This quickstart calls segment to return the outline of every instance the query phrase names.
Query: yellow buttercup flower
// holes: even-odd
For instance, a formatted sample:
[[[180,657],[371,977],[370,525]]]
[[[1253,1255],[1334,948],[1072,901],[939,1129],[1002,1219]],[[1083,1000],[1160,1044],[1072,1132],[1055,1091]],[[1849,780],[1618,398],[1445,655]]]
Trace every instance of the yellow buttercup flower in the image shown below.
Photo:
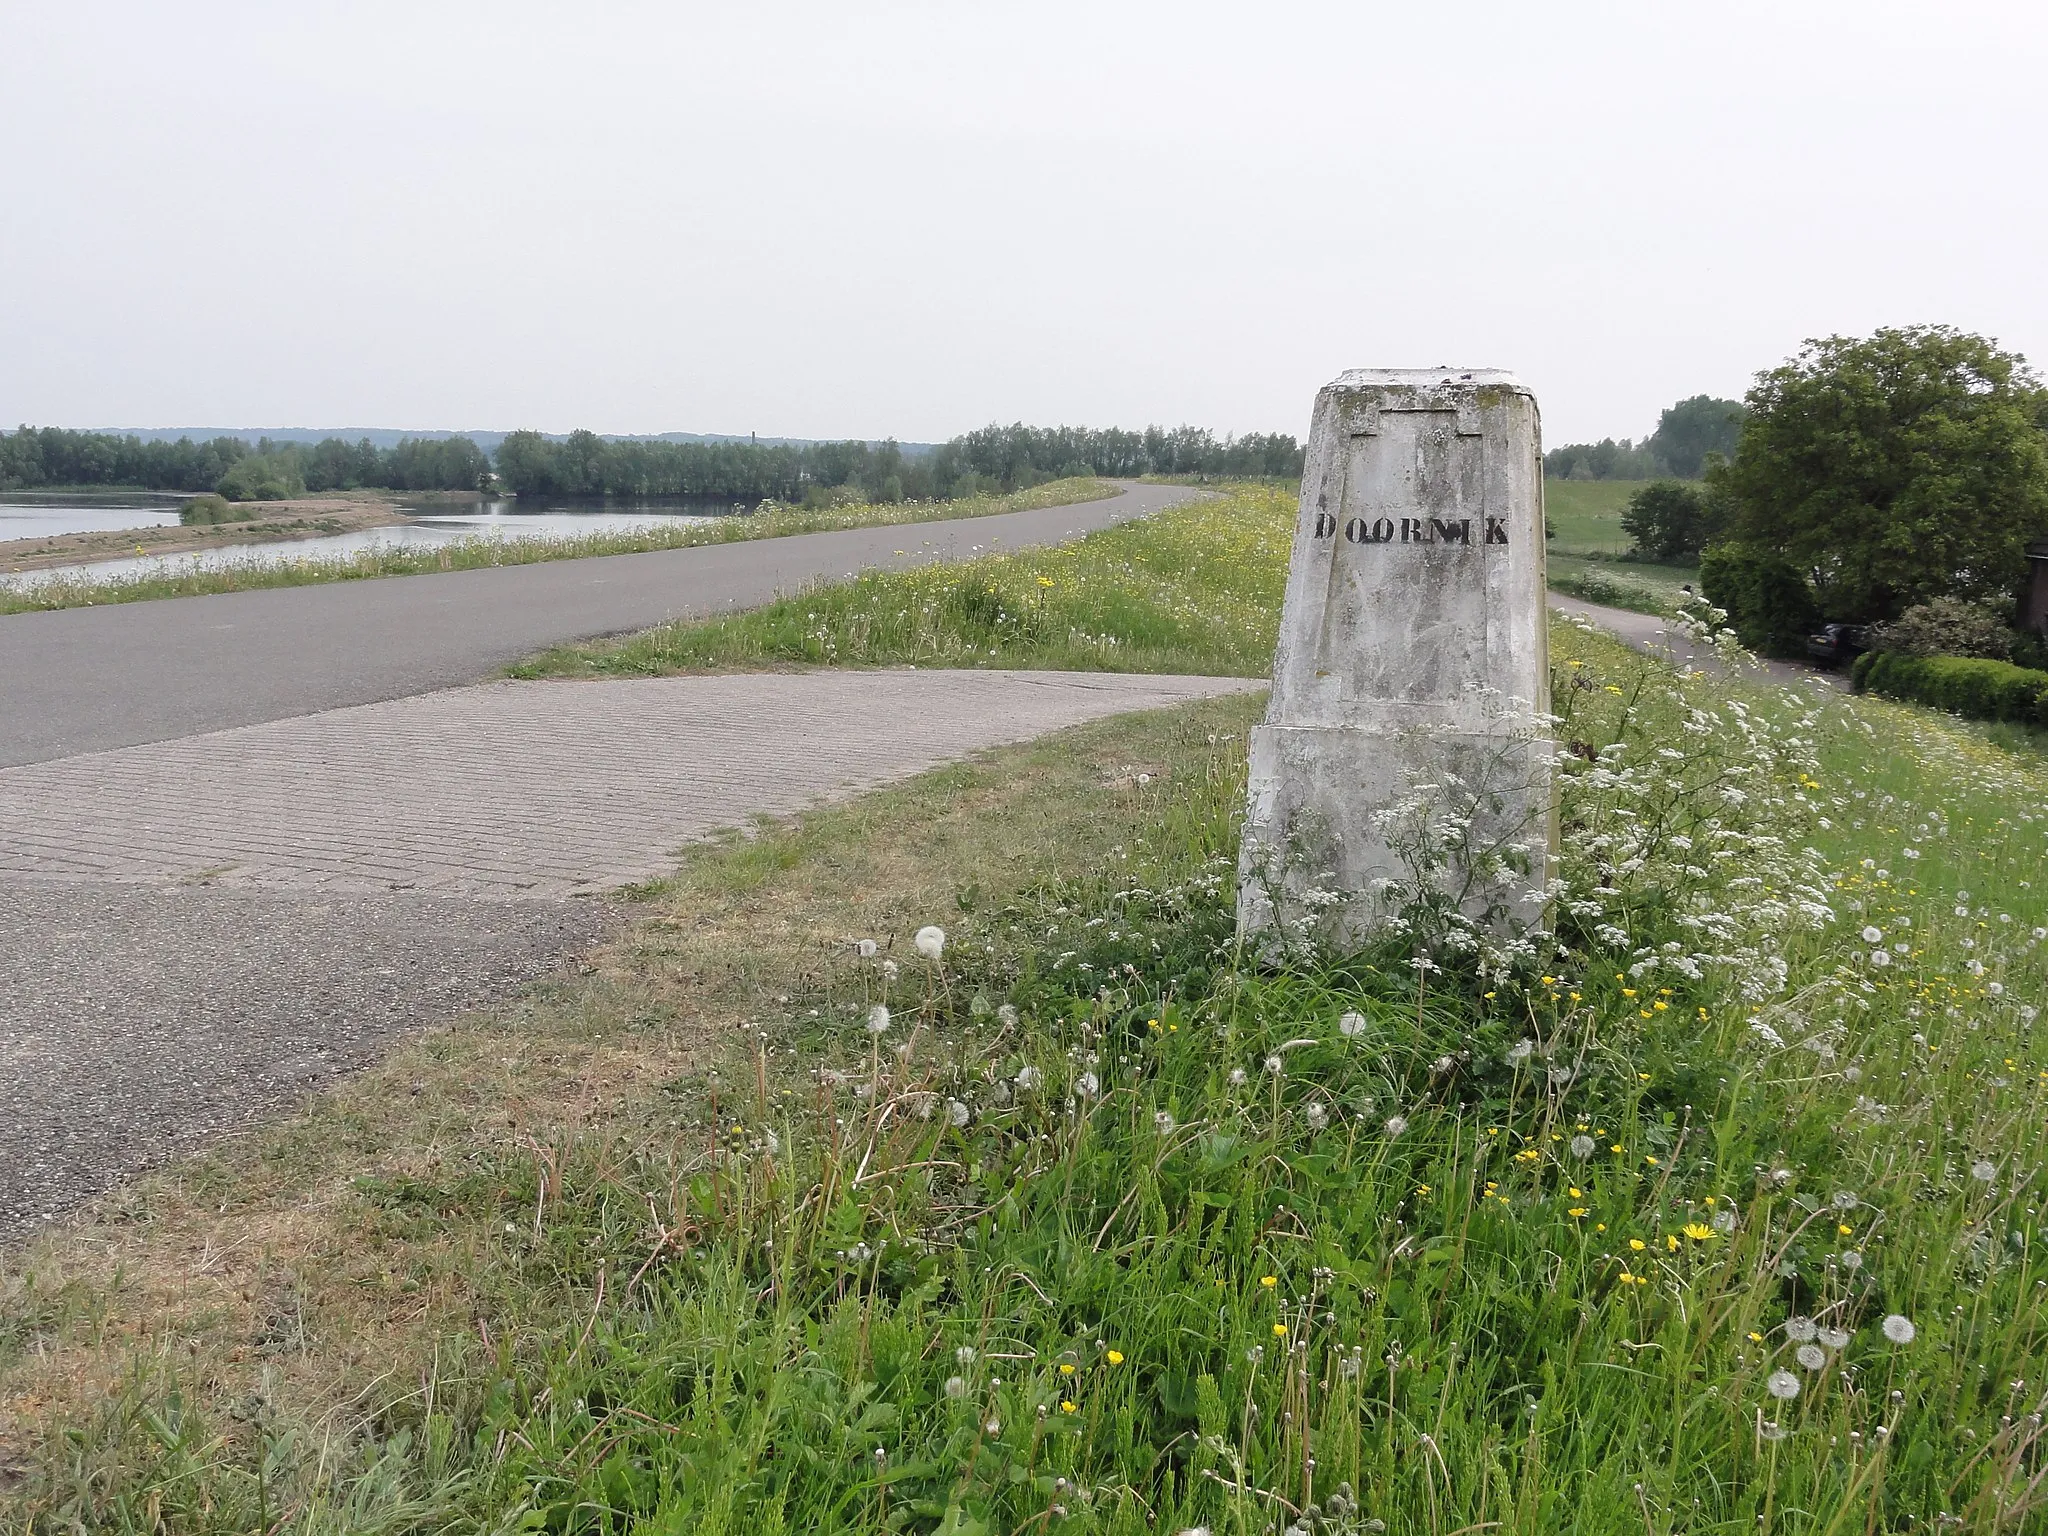
[[[1122,1364],[1126,1358],[1119,1350],[1111,1349],[1106,1352],[1105,1357],[1108,1363],[1113,1366]]]

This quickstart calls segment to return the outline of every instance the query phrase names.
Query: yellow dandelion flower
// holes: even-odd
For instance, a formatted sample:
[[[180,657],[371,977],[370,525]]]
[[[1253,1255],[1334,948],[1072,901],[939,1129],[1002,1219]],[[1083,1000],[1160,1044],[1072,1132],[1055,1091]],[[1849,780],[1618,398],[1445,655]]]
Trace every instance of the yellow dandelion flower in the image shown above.
[[[1644,1241],[1638,1238],[1631,1238],[1629,1241],[1629,1246],[1632,1251],[1639,1252],[1645,1251],[1647,1245]]]
[[[1682,1229],[1684,1235],[1696,1242],[1703,1242],[1710,1241],[1715,1235],[1713,1229],[1705,1223],[1686,1223]]]

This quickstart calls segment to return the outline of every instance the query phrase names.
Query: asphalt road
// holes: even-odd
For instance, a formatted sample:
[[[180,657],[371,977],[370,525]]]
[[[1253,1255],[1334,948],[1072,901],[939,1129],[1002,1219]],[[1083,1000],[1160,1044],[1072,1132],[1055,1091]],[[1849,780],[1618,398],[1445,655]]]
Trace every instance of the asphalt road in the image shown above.
[[[0,768],[418,694],[479,680],[519,657],[550,645],[754,606],[811,582],[845,579],[863,568],[902,568],[1003,548],[1049,544],[1125,521],[1199,494],[1188,488],[1129,484],[1121,495],[1101,501],[986,517],[773,538],[669,551],[0,616]]]

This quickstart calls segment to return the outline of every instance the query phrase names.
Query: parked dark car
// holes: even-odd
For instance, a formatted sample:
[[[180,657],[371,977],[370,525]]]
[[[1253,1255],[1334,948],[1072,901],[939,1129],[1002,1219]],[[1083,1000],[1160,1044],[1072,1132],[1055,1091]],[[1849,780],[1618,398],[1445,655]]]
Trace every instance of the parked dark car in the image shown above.
[[[1808,637],[1805,647],[1810,658],[1826,666],[1845,666],[1870,649],[1870,634],[1868,626],[1828,623],[1819,632]]]

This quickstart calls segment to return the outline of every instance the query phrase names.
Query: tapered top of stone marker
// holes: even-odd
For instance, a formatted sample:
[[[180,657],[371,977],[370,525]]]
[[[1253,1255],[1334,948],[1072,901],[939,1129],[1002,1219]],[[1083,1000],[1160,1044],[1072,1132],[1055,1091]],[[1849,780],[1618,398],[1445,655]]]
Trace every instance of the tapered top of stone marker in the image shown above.
[[[1540,417],[1532,392],[1510,373],[1492,369],[1434,368],[1350,370],[1319,391],[1306,459],[1268,721],[1273,724],[1494,734],[1549,706]]]

